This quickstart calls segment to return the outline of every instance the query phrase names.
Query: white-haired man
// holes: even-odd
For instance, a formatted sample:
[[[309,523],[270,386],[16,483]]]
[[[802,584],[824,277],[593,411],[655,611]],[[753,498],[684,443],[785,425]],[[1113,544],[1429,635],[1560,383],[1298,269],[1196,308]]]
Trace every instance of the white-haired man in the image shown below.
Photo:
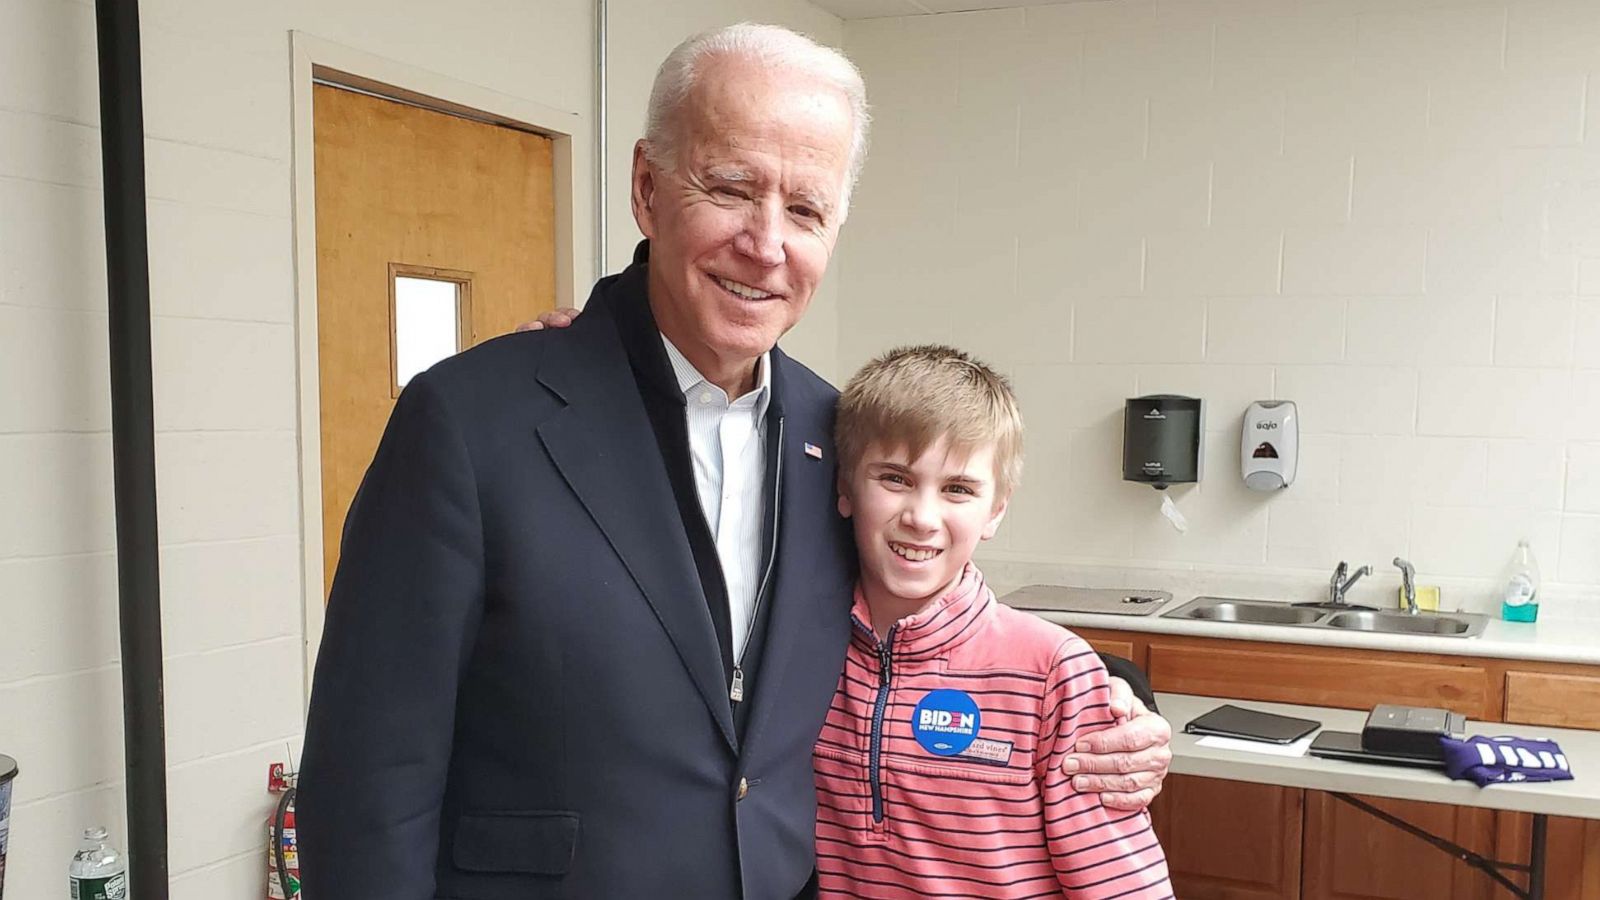
[[[669,55],[655,81],[645,137],[635,149],[631,204],[646,241],[628,270],[597,283],[583,317],[568,329],[496,339],[414,378],[402,396],[349,516],[314,683],[298,809],[305,890],[319,898],[791,898],[803,893],[812,869],[815,803],[810,754],[838,678],[846,643],[853,563],[850,537],[834,511],[831,387],[775,347],[805,311],[829,261],[865,151],[866,103],[860,76],[843,56],[778,27],[740,25],[692,38]],[[1136,749],[1161,742],[1166,725],[1125,725],[1123,739]],[[1137,767],[1165,771],[1159,747]]]

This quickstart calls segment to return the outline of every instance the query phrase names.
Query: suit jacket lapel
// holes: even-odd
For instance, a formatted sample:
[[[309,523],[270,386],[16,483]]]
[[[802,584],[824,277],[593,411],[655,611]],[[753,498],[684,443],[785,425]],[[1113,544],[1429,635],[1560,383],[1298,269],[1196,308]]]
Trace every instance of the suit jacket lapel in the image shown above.
[[[720,654],[687,539],[681,527],[665,464],[607,304],[591,302],[584,315],[553,343],[540,369],[539,380],[569,404],[566,410],[539,426],[538,435],[555,464],[628,569],[674,646],[731,749],[738,750],[727,686],[722,682]]]
[[[843,642],[830,642],[830,635],[840,634],[848,612],[848,596],[816,598],[818,586],[811,577],[816,554],[831,552],[838,534],[834,526],[835,473],[830,420],[815,417],[815,410],[794,408],[792,404],[785,408],[785,438],[776,451],[782,455],[776,570],[770,598],[771,612],[744,750],[746,754],[758,745],[763,726],[775,715],[783,715],[784,681],[792,664],[832,665],[831,677],[838,678],[837,665],[822,661],[839,658]],[[784,368],[793,364],[776,348],[772,351],[774,403],[781,401]],[[825,452],[821,459],[805,454],[804,444],[813,443]],[[826,616],[838,615],[837,628],[829,628]]]

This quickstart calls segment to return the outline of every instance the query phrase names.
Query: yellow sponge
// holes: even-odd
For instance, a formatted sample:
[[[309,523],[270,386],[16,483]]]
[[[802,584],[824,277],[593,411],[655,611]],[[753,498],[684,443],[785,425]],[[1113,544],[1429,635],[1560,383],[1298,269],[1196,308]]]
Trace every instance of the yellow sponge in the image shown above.
[[[1441,603],[1441,590],[1438,586],[1424,585],[1419,585],[1415,587],[1416,597],[1416,603],[1419,610],[1424,611],[1438,611]],[[1406,607],[1403,587],[1398,590],[1398,606],[1403,609]]]

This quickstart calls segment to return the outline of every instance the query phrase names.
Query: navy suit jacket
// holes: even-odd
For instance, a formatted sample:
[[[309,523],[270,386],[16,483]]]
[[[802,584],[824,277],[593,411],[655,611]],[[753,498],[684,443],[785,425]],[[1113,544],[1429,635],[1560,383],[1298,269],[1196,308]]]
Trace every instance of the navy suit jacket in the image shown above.
[[[416,377],[403,392],[349,515],[314,680],[297,809],[305,891],[319,900],[611,898],[793,898],[813,868],[815,806],[811,754],[842,665],[854,573],[849,531],[834,510],[833,387],[776,349],[772,352],[774,404],[784,415],[776,555],[768,630],[743,738],[736,731],[712,622],[660,451],[613,319],[616,303],[645,303],[643,265],[599,282],[583,315],[568,329],[507,335],[461,354]]]

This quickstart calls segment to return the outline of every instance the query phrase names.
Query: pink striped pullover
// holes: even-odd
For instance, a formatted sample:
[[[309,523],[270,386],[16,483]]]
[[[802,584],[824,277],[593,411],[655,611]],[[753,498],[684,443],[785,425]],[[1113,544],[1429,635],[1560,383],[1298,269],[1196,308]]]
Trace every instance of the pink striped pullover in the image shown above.
[[[935,897],[977,897],[1007,900],[1049,897],[1171,900],[1165,857],[1145,814],[1106,809],[1095,794],[1077,793],[1059,766],[1079,737],[1109,726],[1107,670],[1087,643],[1064,629],[999,604],[970,563],[955,591],[895,625],[882,642],[876,638],[859,588],[855,596],[853,638],[835,698],[813,754],[818,794],[817,850],[820,896],[888,900]]]

